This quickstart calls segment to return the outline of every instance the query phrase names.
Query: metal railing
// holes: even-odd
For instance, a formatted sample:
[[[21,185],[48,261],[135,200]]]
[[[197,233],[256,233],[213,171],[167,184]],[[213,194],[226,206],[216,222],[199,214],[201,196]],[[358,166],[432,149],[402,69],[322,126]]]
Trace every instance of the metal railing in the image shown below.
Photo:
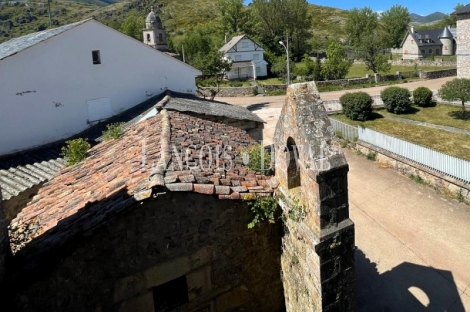
[[[358,128],[347,124],[342,122],[335,119],[330,118],[330,122],[335,132],[336,133],[340,132],[342,137],[351,141],[357,140],[358,138]]]
[[[408,160],[419,164],[428,168],[470,184],[470,162],[462,159],[439,152],[435,150],[412,143],[366,128],[352,126],[334,119],[330,118],[331,124],[335,132],[340,131],[342,137],[351,140],[357,139],[393,153]]]
[[[470,183],[470,162],[465,160],[461,159],[412,143],[366,128],[358,128],[359,136],[359,140],[370,144],[391,152],[400,156],[429,168],[463,181]]]

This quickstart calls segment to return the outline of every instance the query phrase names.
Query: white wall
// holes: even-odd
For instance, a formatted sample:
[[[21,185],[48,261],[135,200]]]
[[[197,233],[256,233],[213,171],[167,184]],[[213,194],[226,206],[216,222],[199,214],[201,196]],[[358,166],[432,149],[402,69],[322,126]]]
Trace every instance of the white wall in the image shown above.
[[[229,51],[224,55],[230,57],[232,61],[249,61],[254,60],[253,55],[256,55],[255,54],[259,56],[259,60],[263,60],[264,59],[263,50],[261,47],[256,47],[254,42],[252,40],[248,39],[242,39],[237,43],[236,48],[237,51]]]
[[[196,93],[195,76],[201,73],[197,70],[138,41],[126,36],[95,21],[91,20],[72,29],[5,59],[0,61],[0,155],[41,145],[71,136],[89,127],[87,101],[93,99],[110,98],[112,114],[117,114],[169,89],[179,92]],[[92,50],[100,50],[101,65],[93,65],[92,58]]]
[[[403,59],[418,59],[422,57],[420,53],[420,49],[419,49],[417,44],[414,40],[412,36],[408,33],[407,37],[402,47],[403,51]]]

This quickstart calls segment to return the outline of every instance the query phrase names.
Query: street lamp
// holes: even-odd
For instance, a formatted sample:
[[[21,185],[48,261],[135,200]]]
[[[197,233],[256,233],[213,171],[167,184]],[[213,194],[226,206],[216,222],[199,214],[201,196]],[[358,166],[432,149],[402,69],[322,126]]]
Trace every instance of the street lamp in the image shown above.
[[[290,85],[290,72],[289,55],[289,51],[288,46],[289,48],[289,41],[287,36],[287,46],[285,45],[283,41],[279,41],[279,44],[284,47],[286,51],[287,67],[287,85]]]

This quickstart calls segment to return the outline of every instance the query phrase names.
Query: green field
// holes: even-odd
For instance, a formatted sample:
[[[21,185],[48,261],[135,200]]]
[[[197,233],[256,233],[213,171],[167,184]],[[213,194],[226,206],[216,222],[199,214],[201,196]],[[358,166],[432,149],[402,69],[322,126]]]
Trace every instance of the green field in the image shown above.
[[[331,117],[351,125],[366,127],[394,137],[398,138],[423,146],[436,150],[449,155],[468,160],[470,161],[470,135],[459,134],[437,129],[421,126],[409,124],[383,118],[382,111],[373,113],[375,118],[376,119],[364,122],[352,121],[343,114],[331,116]]]
[[[434,107],[421,107],[413,106],[413,111],[412,113],[397,115],[388,112],[384,110],[379,112],[384,116],[395,117],[402,118],[444,126],[448,126],[461,129],[470,130],[470,119],[463,120],[458,116],[461,111],[461,107],[457,106],[442,104],[438,104]]]

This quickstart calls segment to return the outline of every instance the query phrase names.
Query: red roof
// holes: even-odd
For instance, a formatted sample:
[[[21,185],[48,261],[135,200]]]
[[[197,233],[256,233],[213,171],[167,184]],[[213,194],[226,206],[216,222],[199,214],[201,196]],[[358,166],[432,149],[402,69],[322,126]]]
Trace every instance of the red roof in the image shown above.
[[[166,191],[186,191],[218,196],[222,199],[236,199],[253,198],[255,193],[266,195],[272,193],[276,183],[268,177],[246,168],[237,152],[242,148],[257,144],[244,130],[206,119],[201,115],[162,110],[159,114],[128,128],[119,139],[102,142],[91,149],[87,158],[81,163],[62,169],[59,174],[44,185],[30,203],[17,216],[10,224],[10,240],[13,252],[16,253],[32,240],[38,238],[43,246],[60,245],[76,234],[82,233],[96,226],[115,214],[136,202]]]

